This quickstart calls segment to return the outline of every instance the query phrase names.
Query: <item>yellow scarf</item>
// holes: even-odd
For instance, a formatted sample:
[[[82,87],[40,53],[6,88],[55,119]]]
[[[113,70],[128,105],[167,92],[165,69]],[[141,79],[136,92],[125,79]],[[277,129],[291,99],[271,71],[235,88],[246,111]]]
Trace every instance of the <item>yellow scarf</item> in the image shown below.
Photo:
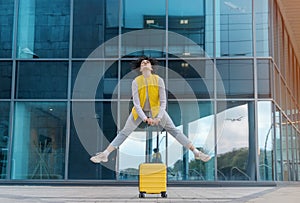
[[[144,107],[146,100],[147,89],[145,88],[148,88],[148,95],[150,106],[151,111],[152,115],[153,118],[157,116],[159,112],[160,108],[159,88],[158,82],[159,78],[158,75],[151,75],[150,77],[146,78],[145,79],[143,75],[141,75],[137,77],[136,76],[135,81],[136,81],[138,86],[138,90],[139,98],[142,109]],[[138,114],[134,106],[132,109],[132,113],[135,121],[138,117]]]

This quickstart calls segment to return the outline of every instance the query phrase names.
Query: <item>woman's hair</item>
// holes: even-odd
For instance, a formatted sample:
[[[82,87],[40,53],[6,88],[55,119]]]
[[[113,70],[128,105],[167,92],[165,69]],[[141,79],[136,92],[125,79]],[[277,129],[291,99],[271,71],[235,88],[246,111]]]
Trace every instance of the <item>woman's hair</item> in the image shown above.
[[[132,69],[139,69],[142,61],[144,60],[148,60],[151,64],[153,66],[153,70],[154,70],[154,66],[157,65],[158,65],[158,61],[156,59],[149,57],[145,56],[141,56],[140,58],[135,61],[132,62]]]

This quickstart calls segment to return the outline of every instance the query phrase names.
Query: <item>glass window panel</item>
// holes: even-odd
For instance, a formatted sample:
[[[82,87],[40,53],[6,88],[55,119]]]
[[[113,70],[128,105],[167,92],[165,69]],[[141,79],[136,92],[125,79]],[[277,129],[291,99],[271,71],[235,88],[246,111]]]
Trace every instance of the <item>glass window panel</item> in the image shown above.
[[[282,146],[282,154],[283,172],[283,179],[284,181],[288,181],[289,179],[289,170],[288,153],[288,140],[287,142],[288,137],[287,126],[287,122],[286,118],[282,115],[282,119],[281,128],[282,138],[281,142]]]
[[[257,153],[255,145],[254,106],[254,102],[232,101],[226,102],[218,102],[217,111],[218,109],[217,118],[217,146],[217,166],[218,180],[254,180],[255,168],[255,157]]]
[[[288,155],[289,171],[289,179],[290,181],[294,181],[295,179],[294,175],[295,175],[294,157],[293,151],[294,153],[293,132],[293,128],[290,122],[288,122],[288,127],[287,131],[288,135]]]
[[[128,57],[145,55],[158,58],[159,57],[164,57],[165,55],[166,37],[165,32],[159,31],[155,32],[146,29],[154,29],[165,30],[166,26],[166,2],[161,0],[143,1],[142,4],[140,0],[123,0],[122,3],[122,9],[121,9],[123,13],[121,22],[122,34],[127,33],[127,35],[122,35],[122,42],[121,55]],[[141,32],[133,32],[133,31],[144,30]]]
[[[273,12],[273,35],[274,35],[272,39],[274,44],[273,46],[275,47],[273,47],[274,55],[274,60],[276,65],[279,65],[279,38],[278,40],[279,34],[279,29],[278,12],[277,3],[276,5],[274,2],[273,7],[274,5],[273,10],[274,11],[276,12]]]
[[[107,147],[108,143],[112,141],[116,135],[117,132],[116,117],[117,102],[72,102],[73,109],[71,119],[70,139],[69,164],[68,162],[69,179],[115,179],[116,169],[115,170],[116,162],[116,151],[109,155],[109,162],[102,164],[95,164],[90,161],[90,157],[97,152],[102,151]],[[88,108],[95,108],[95,112],[93,115],[89,115]],[[80,115],[79,119],[74,117],[74,115]],[[75,118],[78,122],[73,122]],[[94,122],[97,126],[93,126]],[[76,114],[73,113],[77,110]]]
[[[13,31],[13,27],[14,7],[14,0],[6,0],[4,1],[0,1],[0,23],[1,27],[0,36],[0,58],[11,58],[12,56],[12,47]]]
[[[256,29],[256,55],[259,56],[263,56],[265,57],[270,56],[269,47],[269,4],[268,0],[256,0],[254,1],[255,7]]]
[[[280,91],[281,97],[281,108],[282,108],[285,113],[287,109],[287,102],[286,104],[287,100],[286,102],[287,97],[286,99],[287,93],[287,89],[283,80],[282,78],[280,81],[281,83],[281,87],[280,85],[281,89],[281,93]]]
[[[258,153],[259,159],[259,166],[260,180],[273,180],[273,142],[274,127],[272,120],[272,103],[267,101],[260,101],[262,102],[258,102],[258,135],[259,155]]]
[[[68,70],[68,62],[19,62],[17,68],[16,98],[21,99],[67,99]]]
[[[78,0],[74,0],[74,17],[73,40],[73,57],[85,58],[89,56],[95,49],[108,40],[118,35],[119,29],[119,0],[84,0],[86,1]],[[114,44],[117,46],[113,47],[108,46],[105,50],[105,57],[118,57],[118,44]],[[97,55],[93,55],[93,57],[97,57]],[[98,55],[99,58],[102,55]]]
[[[104,99],[117,98],[118,70],[118,62],[112,61],[97,61],[73,62],[72,66],[72,84],[73,94],[76,94],[76,98],[72,97],[75,99]],[[76,90],[74,88],[75,82],[77,83]]]
[[[172,101],[168,103],[168,111],[176,127],[182,131],[191,141],[197,149],[209,154],[214,157],[215,140],[214,139],[214,125],[213,106],[212,102],[202,102],[192,101],[188,102],[182,101]],[[215,167],[213,159],[206,163],[194,159],[193,153],[184,148],[171,134],[168,134],[168,180],[202,180],[211,181],[215,179],[214,170]]]
[[[12,71],[12,62],[0,61],[0,79],[1,83],[0,88],[0,99],[10,99],[11,97],[11,89]]]
[[[280,125],[281,115],[280,111],[277,107],[276,109],[275,116],[275,130],[276,138],[275,136],[276,154],[276,169],[277,175],[276,173],[276,178],[278,181],[282,181],[283,179],[282,164],[282,153],[283,155],[282,146],[282,142],[281,144],[282,137],[281,132],[282,130]]]
[[[17,102],[15,108],[15,113],[13,142],[11,178],[14,179],[64,179],[65,169],[66,126],[67,112],[66,107],[66,103],[62,102]]]
[[[287,128],[287,138],[288,144],[287,142],[288,146],[288,158],[289,170],[288,168],[289,172],[289,179],[290,181],[294,181],[294,167],[293,158],[294,160],[293,155],[294,157],[293,152],[293,131],[292,126],[290,122],[288,122],[287,124],[286,122]]]
[[[274,78],[275,76],[274,81],[275,85],[274,90],[275,98],[276,102],[280,105],[281,104],[280,97],[280,89],[281,91],[280,85],[281,85],[279,72],[278,71],[275,67],[274,70],[275,73]]]
[[[70,9],[70,0],[53,0],[50,2],[47,0],[23,0],[19,2],[18,31],[17,44],[17,57],[22,58],[68,58],[69,54]]]
[[[169,38],[169,52],[178,56],[187,57],[204,56],[207,54],[212,57],[213,55],[213,2],[209,0],[174,0],[169,2],[168,30],[177,33],[193,41],[195,44],[189,44],[187,39],[184,43],[184,41]],[[197,47],[194,46],[200,46],[201,50]]]
[[[233,0],[229,1],[225,0],[216,0],[216,32],[217,56],[225,57],[232,56],[253,56],[252,39],[252,1],[246,0]]]
[[[271,98],[271,83],[272,77],[270,69],[271,65],[269,60],[258,60],[257,63],[257,78],[258,88],[257,86],[258,92],[258,97],[261,98]]]
[[[292,151],[291,149],[293,156],[291,157],[293,157],[292,161],[293,167],[293,181],[294,181],[298,180],[297,175],[298,171],[297,173],[298,168],[297,170],[298,165],[297,158],[297,142],[296,135],[297,131],[296,133],[296,127],[295,129],[292,125],[292,134],[290,142],[292,147]]]
[[[217,96],[221,98],[227,97],[228,98],[254,98],[254,85],[253,64],[253,60],[217,60],[217,65],[216,63],[218,73],[217,78]]]
[[[7,160],[8,150],[9,132],[9,121],[10,107],[10,103],[8,102],[0,102],[0,179],[6,179],[7,175]]]
[[[187,98],[191,99],[202,98],[213,98],[213,76],[214,66],[213,61],[209,60],[177,60],[175,61],[169,61],[168,70],[168,98],[173,98],[180,99]]]

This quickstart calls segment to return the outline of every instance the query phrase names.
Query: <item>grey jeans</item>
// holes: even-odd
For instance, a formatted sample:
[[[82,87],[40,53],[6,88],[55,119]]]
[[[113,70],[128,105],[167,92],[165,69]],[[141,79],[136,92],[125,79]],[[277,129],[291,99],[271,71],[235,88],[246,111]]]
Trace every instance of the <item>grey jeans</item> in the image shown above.
[[[189,149],[191,142],[180,130],[176,128],[173,122],[166,111],[165,111],[161,120],[159,126],[163,128],[169,133],[181,144],[185,147]],[[142,121],[142,120],[139,116],[135,121],[132,114],[130,114],[123,129],[122,129],[111,143],[111,145],[115,147],[116,148],[120,146],[126,139],[139,125]]]

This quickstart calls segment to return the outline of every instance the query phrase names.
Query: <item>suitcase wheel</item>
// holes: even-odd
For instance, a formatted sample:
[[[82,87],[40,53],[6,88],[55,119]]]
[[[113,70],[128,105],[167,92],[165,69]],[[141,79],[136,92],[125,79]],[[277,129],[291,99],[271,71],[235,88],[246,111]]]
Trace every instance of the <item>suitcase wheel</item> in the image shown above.
[[[167,193],[165,192],[161,192],[161,197],[163,198],[167,198]]]
[[[145,193],[144,192],[140,192],[139,194],[139,198],[145,198]]]

